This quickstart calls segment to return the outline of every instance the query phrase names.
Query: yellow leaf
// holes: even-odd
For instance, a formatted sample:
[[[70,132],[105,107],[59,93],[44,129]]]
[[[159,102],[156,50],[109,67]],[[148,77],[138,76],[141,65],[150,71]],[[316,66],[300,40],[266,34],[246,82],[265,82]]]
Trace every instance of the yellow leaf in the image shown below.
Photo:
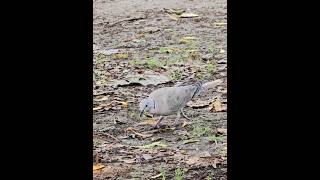
[[[187,151],[185,150],[181,150],[180,153],[184,155],[187,155]]]
[[[121,53],[117,54],[113,54],[112,57],[116,59],[127,59],[128,58],[128,54],[124,54]]]
[[[93,165],[93,171],[96,172],[101,169],[105,167],[104,165],[100,164],[95,164],[97,165]]]
[[[180,16],[180,17],[184,18],[188,18],[196,17],[200,16],[194,13],[182,13]]]
[[[139,123],[138,125],[154,125],[152,126],[156,125],[157,121],[155,119],[151,118],[147,120]]]
[[[217,100],[214,102],[213,103],[213,107],[216,112],[219,112],[223,110],[222,107],[221,102]]]

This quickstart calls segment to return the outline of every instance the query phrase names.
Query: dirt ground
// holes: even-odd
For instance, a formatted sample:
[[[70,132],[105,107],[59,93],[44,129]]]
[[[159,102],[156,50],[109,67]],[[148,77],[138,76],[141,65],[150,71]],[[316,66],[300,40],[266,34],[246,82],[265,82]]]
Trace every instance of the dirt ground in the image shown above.
[[[93,0],[93,43],[94,83],[93,96],[94,100],[93,135],[93,179],[227,179],[227,53],[227,0]],[[156,117],[152,118],[147,116],[139,117],[138,105],[140,100],[156,89],[175,85],[178,83],[191,84],[198,80],[208,82],[218,79],[223,81],[212,91],[203,93],[188,104],[184,111],[191,121],[182,118],[180,127],[172,126],[176,115],[166,116],[162,123],[162,127],[158,129],[153,128]]]

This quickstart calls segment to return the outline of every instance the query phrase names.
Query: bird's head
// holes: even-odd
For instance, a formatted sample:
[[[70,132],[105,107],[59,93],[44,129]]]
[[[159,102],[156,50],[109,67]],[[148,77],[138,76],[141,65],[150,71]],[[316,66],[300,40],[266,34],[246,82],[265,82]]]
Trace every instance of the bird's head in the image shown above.
[[[154,100],[153,100],[149,98],[144,98],[146,99],[142,99],[140,102],[139,106],[140,114],[140,118],[144,112],[148,112],[153,108],[155,107],[155,103]]]

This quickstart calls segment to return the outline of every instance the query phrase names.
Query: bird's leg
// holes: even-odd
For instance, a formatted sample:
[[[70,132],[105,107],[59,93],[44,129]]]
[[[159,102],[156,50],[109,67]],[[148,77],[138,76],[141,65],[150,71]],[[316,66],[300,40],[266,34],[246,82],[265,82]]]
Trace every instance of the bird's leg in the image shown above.
[[[177,116],[174,122],[174,125],[177,126],[179,125],[180,117],[181,117],[181,113],[179,110],[177,113]]]
[[[180,109],[181,112],[183,117],[187,119],[188,120],[192,120],[184,114],[183,109],[184,108]]]
[[[154,127],[155,128],[159,128],[159,125],[163,118],[163,116],[160,116]]]

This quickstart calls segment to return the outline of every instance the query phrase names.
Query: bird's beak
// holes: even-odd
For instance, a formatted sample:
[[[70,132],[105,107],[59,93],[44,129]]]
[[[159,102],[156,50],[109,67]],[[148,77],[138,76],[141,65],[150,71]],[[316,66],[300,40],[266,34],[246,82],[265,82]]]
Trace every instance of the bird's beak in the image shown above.
[[[143,114],[145,109],[143,109],[140,113],[140,117],[142,117]]]

